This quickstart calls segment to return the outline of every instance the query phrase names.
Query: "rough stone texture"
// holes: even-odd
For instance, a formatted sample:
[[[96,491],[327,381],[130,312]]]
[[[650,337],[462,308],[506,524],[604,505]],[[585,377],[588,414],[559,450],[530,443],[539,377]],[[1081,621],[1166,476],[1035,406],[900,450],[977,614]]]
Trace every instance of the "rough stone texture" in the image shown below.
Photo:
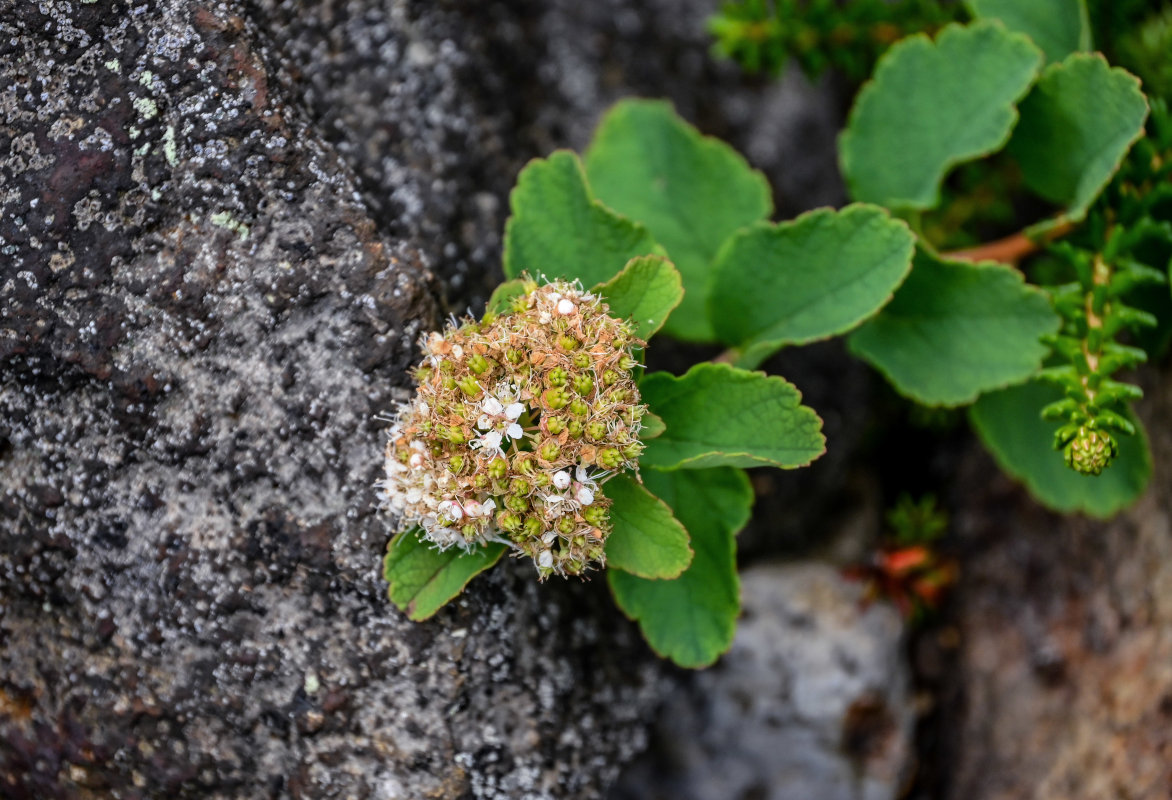
[[[1172,791],[1172,497],[1167,490],[1172,467],[1172,382],[1166,368],[1157,381],[1149,378],[1140,412],[1150,434],[1156,469],[1151,488],[1135,508],[1108,523],[1050,515],[1036,506],[1020,489],[992,471],[986,455],[972,456],[962,479],[969,490],[958,501],[957,525],[966,549],[956,601],[961,644],[956,693],[964,702],[946,707],[945,729],[954,731],[955,773],[947,796],[961,800],[1102,800],[1125,797],[1137,800],[1166,800]]]
[[[240,5],[175,3],[5,3],[0,6],[0,200],[0,487],[0,794],[6,798],[267,797],[590,797],[644,739],[640,715],[651,703],[654,666],[628,626],[598,612],[603,584],[535,587],[528,570],[504,570],[432,625],[412,625],[386,604],[377,565],[389,531],[372,504],[382,443],[376,414],[389,408],[419,333],[437,318],[423,261],[436,258],[422,224],[389,235],[378,227],[348,168],[291,95],[286,58]],[[432,133],[409,130],[402,141],[423,143]]]
[[[845,580],[829,566],[801,562],[793,565],[760,565],[742,575],[745,616],[731,650],[715,668],[699,674],[671,696],[659,720],[653,750],[625,773],[612,796],[613,800],[891,800],[899,796],[912,764],[911,739],[914,716],[909,690],[909,675],[901,649],[902,621],[892,608],[881,605],[862,606],[859,586]]]

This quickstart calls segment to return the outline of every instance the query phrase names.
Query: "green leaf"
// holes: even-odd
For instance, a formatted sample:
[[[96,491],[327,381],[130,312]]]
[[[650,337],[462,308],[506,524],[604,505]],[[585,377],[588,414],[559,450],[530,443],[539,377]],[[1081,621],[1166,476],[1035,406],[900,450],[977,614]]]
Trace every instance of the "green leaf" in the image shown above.
[[[953,406],[972,402],[980,393],[1026,380],[1038,371],[1048,349],[1038,341],[1042,335],[1056,331],[1060,322],[1043,292],[1025,283],[1021,275],[1009,267],[991,262],[976,264],[947,261],[918,248],[910,276],[897,291],[891,303],[852,334],[849,340],[851,350],[884,373],[898,391],[924,404]]]
[[[679,312],[667,323],[666,332],[680,339],[710,341],[714,335],[706,316],[709,266],[724,241],[741,226],[767,218],[773,209],[768,182],[733,149],[717,139],[705,137],[676,114],[669,103],[663,101],[627,100],[617,103],[603,118],[585,155],[586,171],[597,196],[610,207],[646,225],[682,274],[685,293]]]
[[[1142,135],[1148,107],[1138,79],[1124,70],[1110,67],[1100,54],[1087,55],[1077,54],[1047,68],[1032,91],[1020,105],[1021,118],[1007,149],[1019,163],[1026,186],[1044,198],[1066,206],[1065,219],[1080,221],[1092,203],[1117,170],[1130,147]]]
[[[641,420],[641,428],[639,432],[639,437],[641,441],[647,441],[659,437],[666,430],[666,426],[661,418],[649,411],[645,411]]]
[[[984,395],[970,409],[970,418],[978,434],[1004,471],[1024,483],[1035,498],[1053,510],[1067,513],[1078,511],[1097,517],[1108,517],[1131,505],[1141,496],[1151,477],[1152,465],[1146,437],[1138,420],[1132,419],[1138,430],[1135,436],[1118,435],[1119,453],[1115,461],[1100,476],[1084,476],[1067,467],[1061,452],[1053,449],[1053,437],[1059,423],[1043,421],[1040,410],[1046,405],[1062,397],[1062,389],[1036,380],[1022,385]]]
[[[843,333],[879,310],[910,271],[915,238],[907,225],[876,206],[852,205],[840,211],[819,209],[782,224],[758,223],[735,234],[720,252],[715,263],[709,313],[720,339],[742,351],[738,366],[753,367],[784,345],[809,342]]]
[[[641,465],[667,469],[730,466],[746,467],[772,465],[789,469],[807,465],[824,452],[825,439],[821,432],[821,420],[813,410],[800,404],[801,394],[794,386],[781,378],[735,368],[727,364],[703,363],[693,366],[682,378],[663,372],[647,375],[639,386],[643,400],[666,425],[665,433],[650,441],[640,459]]]
[[[684,293],[680,274],[670,262],[659,256],[643,256],[632,259],[613,279],[593,289],[607,300],[609,308],[609,315],[619,319],[628,319],[633,322],[636,335],[645,341],[649,340],[663,325],[671,313],[680,303]]]
[[[648,643],[657,654],[687,668],[700,668],[710,665],[731,646],[740,610],[740,590],[735,557],[735,534],[748,520],[754,496],[747,475],[741,470],[723,467],[710,469],[664,472],[653,470],[643,471],[644,483],[671,507],[690,532],[695,553],[692,563],[684,573],[674,580],[646,580],[615,569],[608,570],[608,580],[620,610],[638,623]]]
[[[440,552],[424,537],[421,529],[415,527],[399,533],[390,543],[384,562],[384,577],[390,585],[388,591],[389,599],[413,621],[422,621],[434,615],[440,608],[459,594],[472,578],[495,564],[505,552],[505,545],[493,543],[468,553],[455,547]]]
[[[630,475],[617,475],[605,483],[604,494],[613,501],[609,515],[614,528],[606,542],[605,550],[607,563],[610,568],[619,569],[644,578],[655,579],[674,578],[680,575],[692,561],[692,550],[689,546],[689,533],[673,515],[669,507]]]
[[[1085,0],[966,0],[972,14],[979,19],[995,19],[1003,23],[1007,29],[1027,35],[1042,49],[1048,62],[1060,61],[1073,52],[1090,50],[1092,46],[1090,24]]]
[[[511,302],[514,298],[525,294],[525,281],[521,279],[513,279],[498,285],[488,300],[486,307],[486,312],[500,313],[510,310]]]
[[[570,151],[556,151],[547,158],[531,161],[520,173],[517,184],[510,195],[511,216],[506,225],[503,260],[505,274],[512,278],[526,271],[533,277],[580,279],[585,287],[609,280],[633,257],[660,251],[647,228],[608,209],[591,194],[578,156]]]
[[[925,209],[937,206],[941,181],[954,165],[997,151],[1006,141],[1018,116],[1013,105],[1025,94],[1041,66],[1042,54],[1025,35],[1007,32],[999,23],[983,22],[964,27],[955,24],[945,27],[934,43],[922,34],[903,38],[880,59],[873,78],[858,95],[839,145],[841,165],[853,198],[894,208]]]

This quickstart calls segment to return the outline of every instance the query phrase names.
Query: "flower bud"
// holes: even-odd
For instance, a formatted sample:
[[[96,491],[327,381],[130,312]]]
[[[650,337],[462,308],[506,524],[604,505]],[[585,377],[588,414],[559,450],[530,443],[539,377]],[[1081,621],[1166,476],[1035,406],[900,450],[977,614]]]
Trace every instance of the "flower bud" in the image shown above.
[[[539,448],[538,453],[541,458],[546,461],[554,461],[558,456],[561,449],[557,442],[551,440],[547,440]]]
[[[594,383],[592,378],[588,375],[580,375],[574,378],[573,387],[576,393],[585,396],[591,394],[594,388]]]
[[[622,463],[623,459],[621,453],[616,449],[612,447],[608,447],[600,450],[597,456],[597,463],[606,470],[616,470]]]
[[[564,419],[557,417],[549,417],[546,422],[546,427],[551,435],[559,435],[565,428],[566,424]]]
[[[485,357],[479,354],[474,354],[468,359],[467,363],[470,370],[477,375],[482,375],[490,369],[490,363]]]
[[[548,409],[554,410],[558,410],[566,406],[570,401],[569,395],[561,388],[549,388],[542,395],[543,402]]]
[[[569,412],[575,417],[586,417],[589,413],[589,407],[586,402],[580,399],[575,399],[569,403]]]

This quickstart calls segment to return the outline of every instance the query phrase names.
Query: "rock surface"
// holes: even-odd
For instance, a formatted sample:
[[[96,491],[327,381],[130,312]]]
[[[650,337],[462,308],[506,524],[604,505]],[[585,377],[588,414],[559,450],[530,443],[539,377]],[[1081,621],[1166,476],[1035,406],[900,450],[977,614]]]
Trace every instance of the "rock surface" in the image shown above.
[[[845,580],[831,566],[801,563],[783,566],[766,564],[747,569],[741,577],[745,615],[730,652],[713,668],[697,675],[671,696],[659,719],[653,750],[626,772],[611,797],[615,800],[890,800],[899,797],[913,762],[911,740],[914,717],[909,688],[910,677],[902,652],[902,620],[891,607],[879,605],[862,608],[860,587]]]
[[[954,773],[947,796],[961,800],[1101,800],[1125,797],[1137,800],[1166,800],[1172,790],[1172,547],[1172,497],[1167,490],[1172,467],[1172,378],[1166,368],[1154,381],[1148,374],[1147,398],[1138,409],[1149,433],[1155,468],[1151,487],[1136,507],[1108,523],[1049,514],[1033,503],[1023,491],[993,471],[985,455],[973,455],[961,480],[970,489],[958,498],[957,526],[966,550],[956,599],[961,646],[955,692],[963,702],[951,705],[943,727],[953,732]]]
[[[5,4],[0,15],[0,74],[3,270],[0,274],[0,751],[0,794],[6,798],[268,797],[489,798],[590,797],[640,744],[656,668],[628,626],[598,612],[604,585],[536,587],[528,570],[504,570],[432,625],[412,625],[386,603],[378,565],[389,531],[373,505],[383,435],[375,418],[404,384],[416,337],[438,317],[425,264],[440,257],[424,226],[381,231],[348,167],[288,89],[290,63],[241,5],[176,2],[129,5],[57,2]],[[430,132],[408,130],[391,151],[432,140]],[[447,221],[448,211],[425,206],[421,215]]]

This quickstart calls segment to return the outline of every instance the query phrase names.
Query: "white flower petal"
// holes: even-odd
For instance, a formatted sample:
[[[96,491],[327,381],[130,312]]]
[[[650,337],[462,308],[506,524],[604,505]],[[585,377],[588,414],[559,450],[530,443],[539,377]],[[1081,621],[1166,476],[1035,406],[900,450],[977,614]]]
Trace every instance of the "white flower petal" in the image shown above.
[[[552,478],[554,486],[560,490],[565,490],[570,486],[571,478],[568,471],[563,470],[557,472]]]
[[[482,408],[486,414],[493,415],[500,415],[504,410],[502,404],[495,397],[489,396],[485,398],[482,404]]]
[[[558,300],[556,308],[559,314],[565,316],[572,315],[577,311],[577,307],[573,301],[567,298],[563,298]]]
[[[588,506],[592,504],[594,500],[594,493],[589,489],[584,486],[577,491],[576,496],[578,502],[585,506]]]
[[[538,557],[538,566],[545,568],[550,568],[553,564],[553,559],[552,552],[548,550],[543,550]]]
[[[519,402],[510,404],[504,411],[506,417],[511,420],[517,420],[525,410],[525,405]]]
[[[505,431],[506,436],[512,439],[521,439],[524,435],[524,431],[520,425],[516,423],[512,423]]]

